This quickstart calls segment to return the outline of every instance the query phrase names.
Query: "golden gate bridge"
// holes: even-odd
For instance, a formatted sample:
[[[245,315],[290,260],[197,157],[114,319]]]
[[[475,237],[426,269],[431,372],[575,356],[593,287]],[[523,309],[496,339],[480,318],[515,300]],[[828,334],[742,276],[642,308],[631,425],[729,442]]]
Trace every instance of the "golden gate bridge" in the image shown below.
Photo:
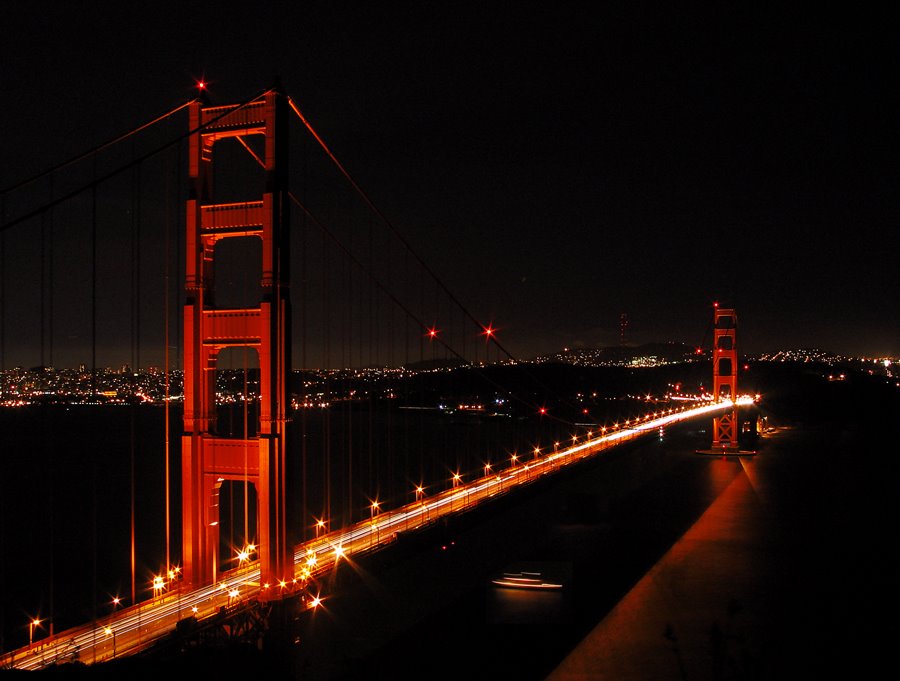
[[[232,622],[251,622],[262,610],[286,602],[315,610],[329,597],[319,589],[323,576],[353,555],[374,550],[451,514],[461,513],[617,445],[689,419],[713,418],[712,454],[739,455],[737,408],[753,400],[737,394],[736,317],[733,310],[714,308],[712,391],[688,406],[655,400],[604,423],[535,378],[531,391],[506,387],[488,368],[517,360],[500,342],[493,322],[483,322],[454,296],[363,191],[289,95],[276,86],[235,105],[213,106],[202,94],[131,131],[4,191],[2,217],[3,367],[24,357],[44,370],[64,357],[78,355],[90,398],[98,401],[97,374],[110,357],[128,366],[121,392],[133,407],[144,395],[131,380],[145,365],[161,367],[166,425],[157,453],[165,462],[165,547],[149,580],[139,565],[131,492],[131,591],[106,614],[57,631],[53,615],[34,612],[27,618],[28,642],[3,653],[2,665],[31,670],[74,658],[93,663],[142,651],[182,627],[228,615]],[[399,383],[347,381],[347,376],[412,377],[411,367],[454,375],[460,369],[474,373],[501,399],[536,418],[540,427],[522,428],[522,442],[501,450],[455,452],[456,464],[439,471],[432,451],[398,462],[389,450],[376,447],[371,430],[352,441],[354,410],[349,408],[339,424],[328,421],[333,405],[398,401]],[[294,442],[291,424],[323,410],[325,428],[347,431],[346,451],[335,451],[326,436],[312,452],[306,430]],[[226,372],[239,377],[237,389],[221,389]],[[53,386],[37,384],[30,393],[46,400]],[[60,348],[59,330],[76,342]],[[180,412],[180,424],[169,424],[172,408]],[[101,433],[91,446],[103,448]],[[180,393],[171,381],[181,375]],[[299,144],[292,127],[305,134]],[[546,408],[549,397],[561,408]]]

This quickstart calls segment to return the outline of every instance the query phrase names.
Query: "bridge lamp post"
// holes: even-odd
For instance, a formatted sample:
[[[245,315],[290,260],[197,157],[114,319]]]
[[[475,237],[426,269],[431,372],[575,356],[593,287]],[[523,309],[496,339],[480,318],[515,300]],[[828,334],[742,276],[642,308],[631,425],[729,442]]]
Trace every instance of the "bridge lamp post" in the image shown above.
[[[320,532],[324,532],[326,523],[325,523],[324,519],[318,519],[315,525],[316,537],[318,539],[320,535]]]
[[[181,568],[176,566],[176,567],[170,569],[168,575],[171,584],[177,582],[178,615],[178,619],[180,619],[180,614],[181,606],[180,602],[181,588]]]
[[[457,472],[453,474],[452,482],[452,486],[454,489],[458,487],[460,483],[461,479],[461,475]],[[453,509],[453,502],[456,496],[455,492],[451,498],[451,512]]]
[[[35,629],[40,626],[42,621],[38,618],[34,618],[29,621],[29,647],[33,646],[33,638]]]
[[[423,516],[423,520],[427,520],[427,510],[425,509],[424,494],[424,488],[420,485],[415,488],[416,501],[420,501]]]
[[[161,595],[165,584],[163,578],[160,576],[154,576],[152,583],[152,587],[155,598]]]
[[[380,506],[379,502],[376,500],[372,502],[370,509],[370,518],[372,525],[370,532],[370,547],[374,537],[376,537],[378,528],[374,518],[379,510]]]
[[[104,633],[108,636],[106,637],[112,636],[113,646],[113,650],[112,657],[115,658],[116,654],[116,634],[115,630],[108,626],[104,628]]]

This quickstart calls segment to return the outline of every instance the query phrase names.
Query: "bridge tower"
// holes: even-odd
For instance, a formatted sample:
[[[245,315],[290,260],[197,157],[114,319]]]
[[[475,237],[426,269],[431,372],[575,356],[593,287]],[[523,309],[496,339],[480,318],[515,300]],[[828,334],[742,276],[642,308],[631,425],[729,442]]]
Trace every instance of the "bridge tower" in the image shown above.
[[[209,107],[198,101],[190,105],[189,194],[186,204],[186,252],[184,326],[184,408],[182,446],[182,539],[184,580],[195,587],[214,583],[218,578],[219,529],[218,492],[224,480],[246,481],[255,487],[257,502],[257,543],[261,585],[293,578],[293,558],[286,528],[286,428],[289,415],[289,392],[291,311],[289,297],[289,214],[287,156],[287,99],[276,89],[247,104]],[[259,419],[257,434],[239,440],[216,435],[216,366],[219,353],[225,348],[253,348],[259,361]],[[218,308],[215,303],[214,270],[217,243],[237,237],[257,237],[262,241],[260,299],[256,307],[233,309]],[[216,142],[234,137],[248,149],[263,149],[255,156],[264,176],[263,192],[253,200],[234,203],[213,203],[213,154]]]
[[[737,372],[738,362],[736,340],[737,317],[734,309],[724,309],[714,304],[713,381],[713,398],[718,401],[726,399],[737,400]],[[712,450],[727,453],[737,452],[739,448],[738,435],[738,418],[737,407],[713,418],[713,433]]]

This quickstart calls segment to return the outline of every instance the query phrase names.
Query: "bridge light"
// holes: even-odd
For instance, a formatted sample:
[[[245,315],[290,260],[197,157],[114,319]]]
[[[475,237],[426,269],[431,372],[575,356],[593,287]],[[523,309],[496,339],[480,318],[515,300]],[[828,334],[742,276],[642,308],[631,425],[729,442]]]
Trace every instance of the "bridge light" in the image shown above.
[[[36,617],[29,621],[29,646],[33,645],[33,639],[34,629],[40,625],[42,621],[41,619]]]
[[[427,337],[432,340],[436,338],[438,334],[438,329],[434,326],[429,328],[427,333]]]
[[[159,596],[164,589],[165,583],[161,576],[154,576],[152,582],[152,587],[155,596]]]

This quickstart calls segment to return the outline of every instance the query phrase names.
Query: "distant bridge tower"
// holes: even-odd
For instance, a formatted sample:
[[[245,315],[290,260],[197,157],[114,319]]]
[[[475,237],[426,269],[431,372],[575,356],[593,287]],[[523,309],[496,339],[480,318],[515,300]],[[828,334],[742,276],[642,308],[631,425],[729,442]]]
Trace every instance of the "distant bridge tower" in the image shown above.
[[[186,301],[184,309],[184,432],[182,438],[182,556],[185,581],[194,586],[210,585],[218,579],[219,527],[218,493],[223,481],[246,481],[255,487],[257,500],[257,546],[262,584],[292,579],[293,559],[286,532],[286,428],[289,412],[289,393],[291,309],[289,299],[289,221],[286,99],[280,92],[270,91],[249,104],[207,107],[198,101],[190,106],[189,195],[186,206]],[[216,435],[216,369],[218,354],[226,348],[252,348],[258,355],[260,377],[258,433],[240,440]],[[214,302],[214,270],[217,243],[234,237],[259,237],[261,244],[260,300],[256,307],[220,310]],[[213,203],[212,173],[214,144],[232,137],[249,149],[261,168],[256,183],[242,182],[241,191],[251,187],[263,190],[259,199],[236,203]]]
[[[713,381],[713,398],[718,401],[725,399],[737,400],[737,359],[736,336],[737,319],[734,309],[722,309],[715,303],[714,310]],[[738,436],[738,418],[737,407],[713,419],[713,436],[712,449],[724,452],[735,452],[739,449]]]

